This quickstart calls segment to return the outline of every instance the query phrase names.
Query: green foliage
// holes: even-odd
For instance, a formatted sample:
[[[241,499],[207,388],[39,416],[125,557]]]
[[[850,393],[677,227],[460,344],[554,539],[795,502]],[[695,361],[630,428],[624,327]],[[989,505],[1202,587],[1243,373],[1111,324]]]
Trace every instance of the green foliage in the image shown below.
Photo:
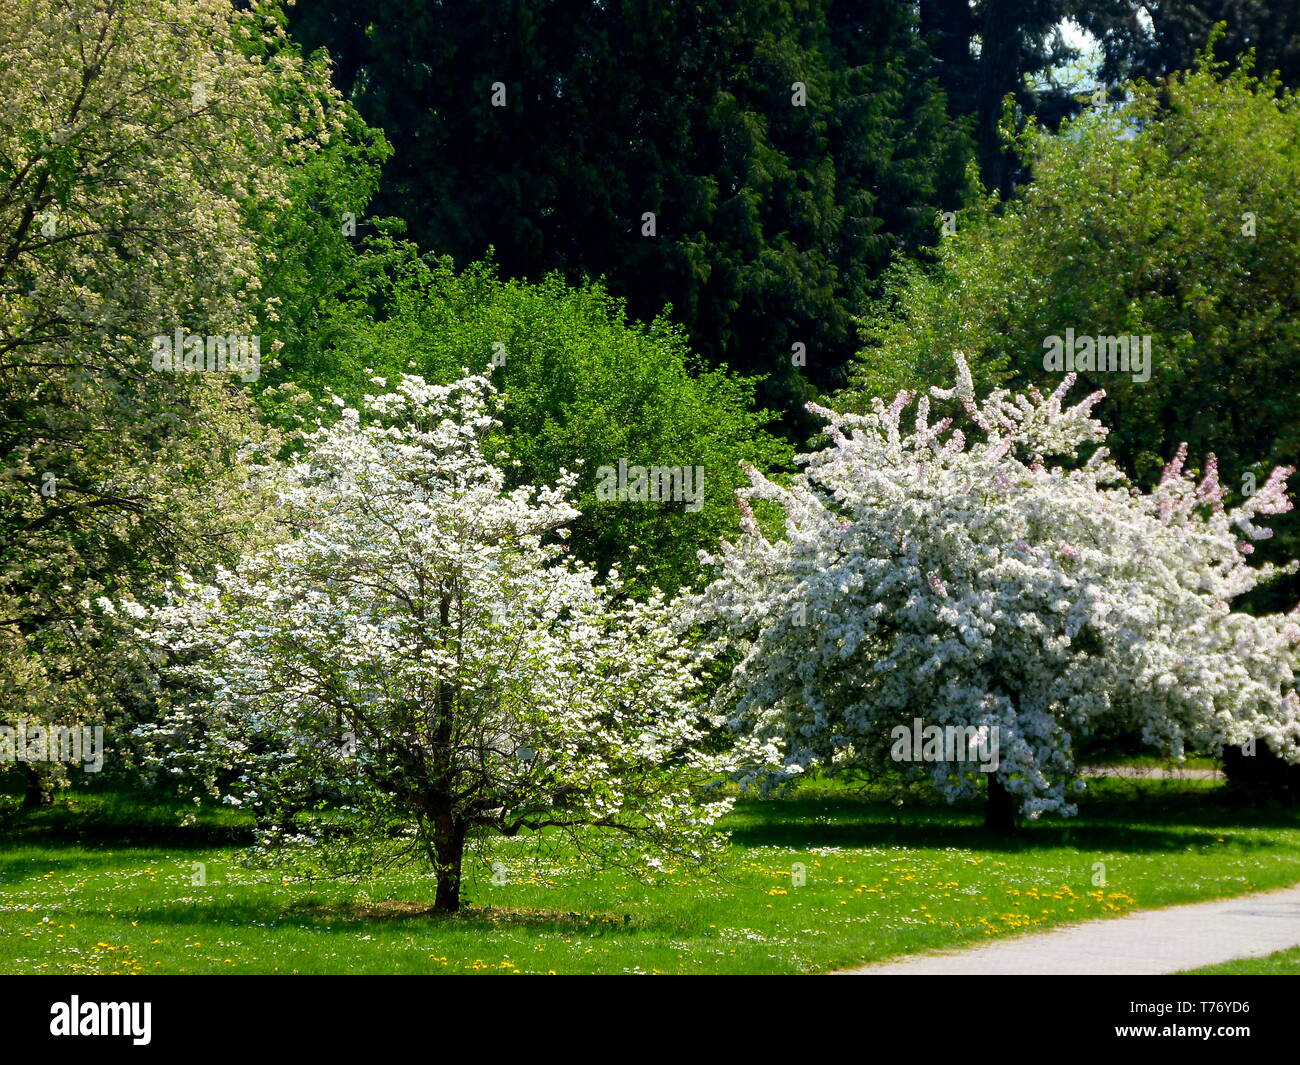
[[[892,251],[933,241],[935,210],[960,203],[965,141],[949,121],[907,3],[853,5],[821,0],[714,0],[693,4],[542,2],[466,5],[388,0],[325,0],[293,9],[294,33],[309,47],[326,44],[337,61],[340,86],[369,122],[382,127],[395,148],[379,205],[404,217],[423,249],[452,255],[459,265],[482,258],[490,245],[505,276],[538,279],[558,269],[571,281],[602,276],[638,320],[651,321],[668,306],[702,356],[748,374],[765,374],[764,396],[788,413],[839,377],[853,344],[851,317]],[[806,367],[791,361],[794,343],[806,345]],[[643,234],[645,212],[655,213],[656,235]]]
[[[1240,61],[1249,50],[1255,52],[1257,68],[1265,72],[1279,71],[1283,84],[1294,87],[1300,83],[1300,5],[1276,0],[1161,0],[1157,8],[1140,0],[1109,0],[1101,4],[1085,0],[1075,17],[1101,41],[1105,61],[1101,74],[1110,83],[1129,77],[1154,78],[1195,65],[1196,57],[1218,24],[1222,27],[1222,39],[1216,43],[1215,56],[1228,61]],[[1134,17],[1140,8],[1149,16],[1145,23]]]
[[[286,100],[328,97],[333,92],[322,72],[296,64],[275,21],[260,4],[238,10],[220,0],[169,0],[105,5],[92,0],[34,0],[0,8],[0,98],[5,102],[0,131],[0,653],[0,707],[13,718],[100,720],[137,681],[129,652],[89,601],[126,590],[143,592],[178,565],[208,565],[249,533],[255,507],[243,489],[239,448],[265,438],[243,384],[228,373],[158,373],[151,364],[151,338],[181,328],[196,336],[244,334],[253,328],[257,281],[256,241],[243,216],[277,209],[290,171],[330,137],[330,124],[318,110],[290,108]]]
[[[890,304],[865,323],[866,347],[856,361],[851,401],[944,382],[953,349],[967,352],[978,384],[1055,385],[1061,376],[1044,369],[1044,339],[1070,329],[1092,336],[1151,335],[1153,352],[1151,380],[1143,383],[1122,372],[1083,372],[1081,387],[1107,390],[1101,416],[1113,432],[1107,444],[1129,470],[1148,482],[1185,440],[1195,461],[1214,451],[1228,488],[1238,493],[1274,465],[1300,466],[1300,432],[1292,390],[1278,385],[1300,377],[1300,132],[1300,107],[1294,94],[1241,68],[1230,73],[1204,59],[1200,67],[1159,86],[1135,83],[1123,108],[1084,114],[1053,135],[1031,126],[1020,144],[1034,171],[1034,182],[1000,212],[989,201],[959,215],[957,233],[943,241],[934,270],[905,264],[894,273]],[[1277,552],[1294,554],[1296,522],[1279,518]]]
[[[368,126],[354,108],[329,89],[331,69],[323,52],[302,61],[300,48],[288,41],[284,51],[300,59],[313,78],[277,89],[279,130],[291,136],[290,116],[303,113],[318,115],[330,125],[331,135],[286,175],[283,196],[274,204],[251,201],[245,204],[246,223],[256,236],[259,289],[255,310],[264,359],[257,399],[262,413],[281,426],[294,424],[294,400],[304,389],[318,392],[328,388],[359,399],[365,374],[345,340],[358,325],[373,318],[373,292],[380,277],[411,256],[411,249],[396,239],[405,224],[399,219],[371,216],[366,213],[379,188],[382,168],[393,152],[381,131]],[[262,41],[252,40],[245,47],[261,56]]]
[[[276,356],[263,375],[263,384],[325,382],[359,377],[360,369],[355,360],[348,360],[339,342],[345,333],[346,322],[366,313],[363,278],[391,260],[396,251],[383,237],[399,228],[397,220],[368,218],[363,213],[376,192],[381,165],[391,152],[379,131],[368,128],[351,107],[339,101],[337,119],[341,132],[291,174],[286,192],[289,203],[272,212],[260,212],[249,221],[258,234],[262,300],[258,322],[265,350]],[[355,234],[344,230],[349,222],[355,225]]]
[[[1078,56],[1058,32],[1062,20],[1075,15],[1089,0],[918,0],[920,27],[937,60],[937,78],[947,97],[950,114],[971,119],[983,183],[1005,195],[1022,176],[1016,155],[1008,151],[998,129],[1007,96],[1012,98],[1017,120],[1032,114],[1052,127],[1076,106],[1069,93],[1052,83],[1051,72]]]
[[[497,840],[486,861],[466,866],[465,911],[443,918],[430,910],[428,875],[401,867],[360,885],[330,881],[291,882],[242,867],[229,835],[252,820],[227,811],[195,810],[152,793],[143,798],[79,795],[63,809],[5,817],[0,795],[0,869],[7,899],[0,917],[0,969],[7,973],[493,973],[796,973],[834,970],[919,951],[988,945],[1006,936],[1144,909],[1237,896],[1292,884],[1300,848],[1297,819],[1254,807],[1232,812],[1215,800],[1215,788],[1175,781],[1095,781],[1102,803],[1070,827],[1037,823],[1020,842],[979,836],[977,814],[945,804],[899,809],[882,792],[809,782],[787,799],[742,802],[725,823],[733,840],[716,875],[689,875],[677,865],[642,879],[588,862],[560,834]],[[1097,861],[1113,879],[1105,888],[1093,884]]]
[[[628,321],[623,304],[594,283],[573,288],[554,275],[535,285],[500,279],[491,265],[477,264],[457,273],[448,261],[407,261],[380,293],[388,310],[383,320],[358,329],[347,341],[354,356],[378,374],[412,372],[442,384],[458,379],[464,371],[481,372],[496,361],[492,379],[505,398],[503,445],[517,465],[510,468],[518,483],[553,483],[561,469],[582,467],[575,503],[584,515],[572,526],[575,552],[598,566],[647,567],[647,577],[668,589],[693,581],[700,571],[695,552],[735,529],[734,489],[744,483],[741,460],[769,469],[788,460],[789,448],[762,429],[770,418],[752,411],[753,383],[732,374],[699,366],[680,331],[661,318],[648,326]],[[692,512],[681,502],[636,502],[597,499],[597,468],[624,460],[630,465],[703,466],[704,504]]]

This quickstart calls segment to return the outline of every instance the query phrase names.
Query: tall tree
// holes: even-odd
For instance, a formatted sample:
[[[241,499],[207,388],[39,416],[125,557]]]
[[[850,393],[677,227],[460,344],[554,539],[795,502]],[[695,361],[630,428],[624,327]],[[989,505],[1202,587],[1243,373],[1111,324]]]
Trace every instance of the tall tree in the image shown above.
[[[298,63],[273,10],[236,10],[229,0],[28,0],[0,8],[0,95],[6,115],[0,125],[0,568],[0,699],[8,716],[97,718],[112,694],[115,654],[88,660],[107,637],[91,602],[102,592],[142,587],[158,569],[214,557],[242,529],[237,449],[259,437],[246,389],[259,374],[251,362],[239,373],[158,372],[152,338],[183,332],[216,355],[205,338],[244,337],[244,352],[251,352],[259,255],[249,215],[283,203],[287,172],[337,131],[319,104],[336,96],[324,71]]]
[[[1224,28],[1215,48],[1216,57],[1237,63],[1248,49],[1255,51],[1256,67],[1263,73],[1277,72],[1283,85],[1300,86],[1300,5],[1274,0],[1154,0],[1138,3],[1133,0],[1112,0],[1108,3],[1082,5],[1077,19],[1101,40],[1105,59],[1101,76],[1112,83],[1137,76],[1152,81],[1178,70],[1190,69],[1219,23]]]
[[[1300,185],[1300,102],[1294,92],[1240,70],[1226,75],[1207,63],[1158,85],[1135,83],[1124,108],[1114,112],[1089,110],[1056,135],[1033,127],[1018,148],[1034,168],[1035,181],[999,210],[973,209],[959,216],[957,231],[941,245],[938,270],[899,269],[893,300],[868,321],[866,349],[853,369],[860,385],[859,410],[874,396],[942,381],[951,349],[967,351],[977,380],[1052,385],[1062,371],[1076,368],[1089,386],[1106,389],[1111,450],[1130,473],[1149,483],[1179,443],[1187,440],[1194,456],[1214,452],[1235,492],[1249,493],[1271,465],[1300,466],[1300,439],[1293,395],[1278,384],[1300,376],[1300,216],[1293,190]],[[1059,367],[1048,363],[1053,336],[1063,342],[1069,333],[1086,338],[1148,338],[1149,364],[1119,373],[1104,357]],[[1290,558],[1300,554],[1300,525],[1289,515],[1278,520],[1277,552]],[[1300,587],[1294,578],[1278,587],[1294,598]]]

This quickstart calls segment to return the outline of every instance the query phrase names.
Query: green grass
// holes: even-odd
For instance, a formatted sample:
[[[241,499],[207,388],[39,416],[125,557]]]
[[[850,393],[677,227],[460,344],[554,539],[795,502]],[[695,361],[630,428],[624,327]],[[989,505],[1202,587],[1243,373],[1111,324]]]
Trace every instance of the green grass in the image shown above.
[[[1164,757],[1152,755],[1128,755],[1115,756],[1099,756],[1088,759],[1086,764],[1100,766],[1150,769],[1154,768],[1174,771],[1195,769],[1200,770],[1220,770],[1223,766],[1218,759],[1206,757],[1189,757],[1180,763]]]
[[[1181,975],[1300,975],[1300,945],[1259,958],[1246,958],[1189,971]]]
[[[815,783],[784,799],[743,802],[727,823],[733,838],[721,868],[708,877],[673,870],[642,880],[563,852],[538,860],[516,840],[500,842],[468,871],[466,912],[450,917],[429,914],[430,878],[412,870],[357,885],[291,883],[238,865],[242,819],[230,811],[196,817],[179,804],[91,794],[31,816],[9,811],[0,822],[0,973],[180,973],[675,972],[790,973],[830,970],[911,952],[976,942],[1078,920],[1283,886],[1300,880],[1300,815],[1290,811],[1227,807],[1215,782],[1105,780],[1090,785],[1091,802],[1078,820],[1035,824],[1008,842],[980,830],[977,811],[927,805],[899,809],[872,793]],[[494,885],[490,861],[501,862],[507,883]],[[796,862],[805,866],[806,884],[791,882]],[[1105,887],[1093,882],[1104,862]]]

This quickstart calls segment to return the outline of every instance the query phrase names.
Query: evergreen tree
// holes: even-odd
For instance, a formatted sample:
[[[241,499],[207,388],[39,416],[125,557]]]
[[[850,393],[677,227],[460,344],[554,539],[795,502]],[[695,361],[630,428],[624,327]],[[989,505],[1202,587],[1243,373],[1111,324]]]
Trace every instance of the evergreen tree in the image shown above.
[[[340,85],[368,122],[382,127],[396,150],[377,207],[405,218],[420,245],[465,263],[491,249],[506,276],[536,278],[556,269],[572,279],[601,276],[638,319],[651,320],[668,305],[706,358],[769,377],[764,398],[790,411],[817,388],[834,384],[851,349],[852,321],[890,255],[934,240],[936,212],[960,204],[965,144],[948,117],[909,4],[845,4],[832,0],[713,0],[692,4],[542,2],[538,0],[466,6],[333,0],[294,10],[295,32],[306,47],[326,46],[337,55]]]
[[[1101,40],[1105,59],[1101,76],[1112,83],[1131,76],[1152,80],[1195,65],[1197,53],[1204,48],[1216,25],[1222,23],[1222,35],[1215,48],[1216,57],[1236,63],[1247,50],[1255,50],[1256,66],[1262,73],[1278,72],[1282,84],[1293,87],[1300,83],[1300,5],[1272,0],[1160,0],[1154,3],[1137,3],[1132,0],[1113,0],[1109,3],[1084,5],[1078,20]]]

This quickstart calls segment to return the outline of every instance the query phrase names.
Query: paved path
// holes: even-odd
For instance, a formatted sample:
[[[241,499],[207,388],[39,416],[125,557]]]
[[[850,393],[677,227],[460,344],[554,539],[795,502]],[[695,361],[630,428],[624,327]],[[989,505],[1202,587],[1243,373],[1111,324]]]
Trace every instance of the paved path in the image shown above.
[[[1222,900],[1131,913],[1119,918],[1094,920],[1047,932],[1029,934],[964,950],[925,954],[848,971],[841,975],[1144,975],[1173,973],[1245,957],[1259,957],[1300,944],[1300,886]]]
[[[1226,779],[1223,771],[1214,769],[1114,766],[1095,766],[1080,768],[1080,777],[1109,777],[1135,779],[1179,779],[1222,780]]]

